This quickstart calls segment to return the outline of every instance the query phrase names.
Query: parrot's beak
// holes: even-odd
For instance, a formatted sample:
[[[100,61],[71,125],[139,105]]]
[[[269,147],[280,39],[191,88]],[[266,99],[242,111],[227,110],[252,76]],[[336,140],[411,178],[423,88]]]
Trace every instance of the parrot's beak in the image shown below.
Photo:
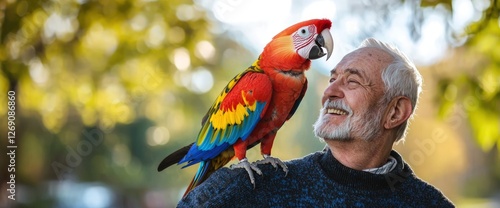
[[[315,41],[316,45],[310,50],[309,55],[309,59],[315,59],[323,57],[324,55],[328,55],[326,60],[328,60],[331,55],[333,51],[334,45],[333,39],[329,29],[325,29],[316,37]],[[326,48],[326,53],[324,53],[322,48]]]

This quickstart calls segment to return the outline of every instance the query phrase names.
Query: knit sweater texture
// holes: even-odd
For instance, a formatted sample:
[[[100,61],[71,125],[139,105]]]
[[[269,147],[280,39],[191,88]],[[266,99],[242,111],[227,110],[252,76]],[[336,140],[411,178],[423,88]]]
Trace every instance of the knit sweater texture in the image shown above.
[[[452,203],[437,189],[417,177],[396,151],[392,151],[391,155],[397,160],[397,166],[390,172],[386,174],[374,174],[349,168],[343,165],[335,159],[329,149],[316,152],[299,159],[285,162],[289,169],[287,176],[280,168],[276,169],[268,164],[258,166],[262,171],[264,175],[255,175],[255,187],[251,184],[246,170],[223,168],[215,172],[203,183],[190,192],[186,197],[179,202],[178,207],[444,207],[454,207]]]

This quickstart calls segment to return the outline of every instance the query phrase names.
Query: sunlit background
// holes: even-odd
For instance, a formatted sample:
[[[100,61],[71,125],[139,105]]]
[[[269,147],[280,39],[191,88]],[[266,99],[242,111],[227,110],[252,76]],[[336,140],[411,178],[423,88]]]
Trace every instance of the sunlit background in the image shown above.
[[[334,54],[329,61],[315,60],[307,74],[309,81],[308,92],[294,117],[279,131],[273,150],[274,155],[285,160],[297,158],[322,149],[324,145],[312,133],[312,127],[320,108],[320,97],[328,83],[328,73],[344,55],[358,46],[364,38],[373,37],[396,45],[413,59],[424,77],[423,93],[406,141],[395,146],[418,175],[441,190],[459,207],[500,207],[500,23],[499,19],[500,3],[496,0],[432,0],[410,1],[387,0],[377,1],[328,0],[302,1],[294,0],[254,1],[232,0],[116,0],[76,0],[70,1],[9,0],[0,2],[0,90],[0,105],[7,106],[7,91],[16,90],[16,201],[8,199],[8,161],[1,159],[0,207],[172,207],[176,205],[195,172],[197,167],[183,168],[175,166],[158,173],[156,167],[164,156],[194,141],[200,127],[201,119],[220,91],[232,77],[249,66],[258,56],[265,44],[278,32],[290,25],[310,18],[327,18],[333,21],[332,32],[335,42]],[[250,161],[261,159],[257,147],[248,152]],[[1,119],[0,135],[7,135],[7,119]],[[2,158],[6,158],[7,138],[2,136]],[[7,107],[0,107],[1,118],[7,117]]]

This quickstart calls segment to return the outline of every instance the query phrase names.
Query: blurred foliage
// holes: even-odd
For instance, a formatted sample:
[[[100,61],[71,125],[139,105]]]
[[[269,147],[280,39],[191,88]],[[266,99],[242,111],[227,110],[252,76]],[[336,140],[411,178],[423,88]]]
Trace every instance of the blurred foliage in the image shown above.
[[[70,110],[76,110],[75,116],[79,116],[83,124],[87,126],[98,125],[103,128],[111,128],[117,123],[130,124],[138,115],[134,108],[138,101],[144,101],[144,105],[152,107],[154,112],[158,112],[158,101],[162,105],[175,105],[175,97],[183,92],[181,88],[175,84],[173,75],[180,70],[188,71],[200,66],[211,67],[207,62],[213,61],[213,51],[207,55],[204,50],[210,50],[212,37],[207,23],[204,18],[204,11],[191,5],[189,1],[99,1],[29,1],[15,1],[7,4],[5,11],[5,20],[2,27],[2,71],[4,77],[11,81],[18,80],[19,97],[21,108],[39,113],[46,128],[53,133],[58,133],[64,125]],[[139,113],[148,114],[147,108],[143,107]],[[190,12],[179,13],[179,7]],[[146,115],[153,118],[160,115]],[[163,106],[165,110],[172,108]]]
[[[213,46],[218,42],[207,19],[205,11],[188,0],[151,1],[133,0],[108,1],[104,0],[76,1],[21,1],[2,1],[0,48],[0,88],[2,92],[9,90],[16,91],[17,108],[16,113],[16,144],[23,148],[18,153],[18,163],[22,165],[16,171],[19,183],[33,187],[43,185],[44,181],[64,179],[101,182],[117,188],[118,198],[128,195],[138,195],[145,192],[144,186],[161,187],[164,183],[147,179],[158,175],[155,170],[160,158],[194,138],[205,110],[214,96],[198,96],[212,89],[213,84],[221,90],[220,83],[213,80],[214,76],[227,81],[236,71],[225,66],[235,65],[233,56],[241,56],[245,52],[234,53],[215,50],[221,48],[245,51],[231,41],[227,41],[221,46]],[[182,185],[171,178],[188,177],[173,171],[161,179]],[[36,201],[47,199],[47,191],[33,192],[30,197]],[[0,108],[0,116],[5,117],[7,108]],[[6,170],[2,171],[2,188],[5,183]],[[0,102],[6,103],[6,93],[1,94]],[[166,194],[176,200],[177,192]],[[140,198],[130,198],[137,203],[143,203]],[[2,160],[0,165],[6,168],[6,161]],[[7,146],[6,140],[1,140],[2,146]],[[100,141],[92,144],[91,139]],[[1,134],[6,135],[4,127]],[[230,60],[222,63],[223,58]]]
[[[443,76],[439,82],[439,87],[441,94],[438,98],[440,105],[440,115],[444,117],[452,113],[457,105],[465,110],[476,141],[484,151],[491,151],[496,146],[500,153],[500,50],[497,50],[500,46],[500,2],[496,0],[491,0],[488,7],[484,11],[480,19],[467,27],[466,34],[458,34],[467,37],[467,41],[464,45],[457,49],[455,54],[449,58],[454,60],[466,59],[471,61],[458,67],[454,73]]]
[[[436,99],[439,105],[439,117],[444,118],[460,118],[468,121],[472,136],[476,143],[482,150],[485,156],[485,166],[476,170],[470,170],[465,182],[466,188],[462,192],[464,196],[475,197],[487,197],[499,191],[500,171],[500,50],[497,50],[500,46],[500,2],[495,0],[476,1],[479,5],[475,5],[477,9],[487,4],[478,20],[470,24],[463,33],[451,36],[460,39],[467,39],[464,44],[452,50],[447,57],[435,65],[443,67],[443,72],[434,74],[438,76],[438,93]],[[449,7],[452,15],[461,15]],[[470,162],[476,162],[472,158]]]

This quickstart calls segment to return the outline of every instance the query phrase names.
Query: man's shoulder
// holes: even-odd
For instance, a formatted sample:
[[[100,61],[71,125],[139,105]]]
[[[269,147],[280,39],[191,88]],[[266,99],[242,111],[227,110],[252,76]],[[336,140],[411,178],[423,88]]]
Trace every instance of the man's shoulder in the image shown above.
[[[300,158],[284,161],[285,164],[288,168],[288,173],[285,173],[278,165],[277,169],[270,164],[259,164],[257,167],[262,171],[262,175],[258,175],[257,173],[253,172],[256,180],[256,183],[263,179],[267,183],[273,180],[281,180],[285,178],[284,176],[287,175],[286,179],[290,179],[291,173],[296,172],[301,172],[302,169],[309,169],[315,165],[316,158],[323,154],[322,152],[315,152]],[[225,167],[218,170],[212,174],[206,182],[210,183],[216,181],[219,185],[221,181],[226,181],[223,183],[232,184],[236,184],[241,187],[241,186],[245,186],[249,188],[253,189],[253,186],[250,182],[248,174],[246,170],[242,168],[237,168],[233,169]]]
[[[301,168],[304,167],[316,165],[317,159],[326,153],[323,151],[316,151],[318,152],[314,152],[302,157],[302,158],[293,159],[291,160],[285,161],[285,164],[288,166],[293,166]]]
[[[252,187],[250,183],[251,182],[245,183],[244,177],[248,178],[248,175],[244,174],[245,169],[237,169],[233,170],[228,168],[221,168],[208,177],[209,178],[191,191],[188,195],[179,202],[178,207],[192,207],[195,205],[201,207],[222,207],[229,201],[237,201],[234,197],[247,195],[246,194]]]
[[[274,190],[280,190],[284,186],[302,180],[301,174],[296,173],[304,170],[308,170],[315,165],[315,159],[323,153],[319,152],[315,152],[301,158],[285,161],[289,171],[288,173],[283,172],[280,167],[276,168],[269,164],[257,165],[262,172],[262,176],[253,171],[255,178],[255,187],[250,181],[247,171],[242,168],[233,169],[224,167],[215,172],[205,181],[193,190],[180,202],[179,206],[196,204],[206,206],[223,206],[227,203],[233,204],[239,201],[243,204],[252,204],[251,200],[266,200],[262,197],[269,194],[261,194],[262,190],[267,192]]]

